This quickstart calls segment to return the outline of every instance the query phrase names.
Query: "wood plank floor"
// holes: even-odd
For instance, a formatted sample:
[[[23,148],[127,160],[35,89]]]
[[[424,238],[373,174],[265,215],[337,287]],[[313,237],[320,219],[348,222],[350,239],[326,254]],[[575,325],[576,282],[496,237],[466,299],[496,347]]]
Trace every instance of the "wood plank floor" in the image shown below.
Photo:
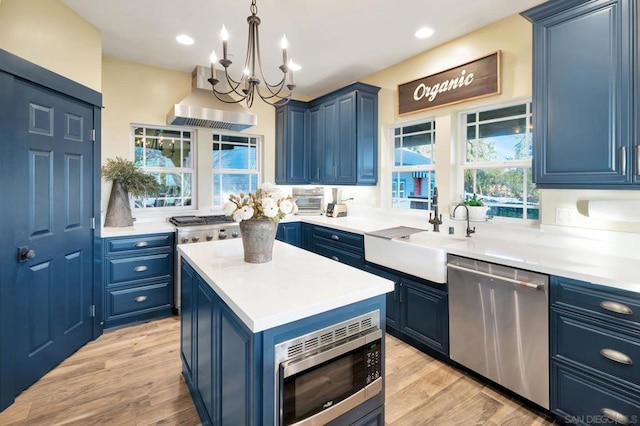
[[[199,420],[181,372],[179,353],[179,318],[174,317],[107,332],[97,340],[86,345],[16,398],[16,402],[0,414],[0,425],[155,425],[200,425]],[[548,420],[526,409],[517,402],[505,397],[453,368],[432,358],[391,336],[387,336],[386,425],[537,425],[550,424]]]

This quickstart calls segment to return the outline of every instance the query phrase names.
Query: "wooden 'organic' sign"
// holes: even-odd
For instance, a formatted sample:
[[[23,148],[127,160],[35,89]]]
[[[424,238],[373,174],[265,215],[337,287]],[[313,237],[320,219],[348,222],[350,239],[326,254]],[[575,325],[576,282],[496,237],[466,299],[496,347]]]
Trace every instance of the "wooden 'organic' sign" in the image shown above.
[[[399,102],[399,114],[404,114],[450,104],[458,103],[469,100],[501,93],[500,92],[500,50],[485,57],[476,60],[445,71],[415,80],[398,86]]]

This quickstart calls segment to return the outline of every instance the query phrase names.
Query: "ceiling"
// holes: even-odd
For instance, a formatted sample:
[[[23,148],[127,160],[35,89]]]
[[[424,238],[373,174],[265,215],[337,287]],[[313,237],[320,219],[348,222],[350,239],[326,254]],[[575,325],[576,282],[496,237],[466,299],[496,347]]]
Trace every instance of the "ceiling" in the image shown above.
[[[345,85],[507,16],[518,13],[545,0],[257,0],[258,15],[261,19],[260,38],[265,77],[273,83],[282,76],[277,67],[283,62],[279,42],[284,32],[289,40],[289,56],[303,68],[295,73],[296,95],[315,97]],[[245,57],[250,0],[63,0],[68,6],[102,31],[103,55],[189,72],[197,65],[208,65],[211,52],[214,48],[219,58],[222,54],[221,28],[224,23],[229,33],[229,50],[237,77]],[[414,32],[425,25],[436,31],[429,39],[415,39]],[[180,33],[189,34],[196,42],[190,46],[179,45],[174,39]]]

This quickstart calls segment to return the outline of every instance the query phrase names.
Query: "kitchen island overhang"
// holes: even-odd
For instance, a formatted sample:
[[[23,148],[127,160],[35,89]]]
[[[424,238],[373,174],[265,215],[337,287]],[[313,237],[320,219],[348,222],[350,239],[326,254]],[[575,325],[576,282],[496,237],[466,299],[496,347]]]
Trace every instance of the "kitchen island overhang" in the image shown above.
[[[187,245],[179,248],[182,259],[182,293],[189,306],[183,306],[181,322],[181,353],[184,375],[203,423],[224,424],[280,424],[279,391],[279,373],[273,350],[277,344],[371,312],[379,311],[379,327],[382,332],[380,374],[384,378],[384,341],[386,293],[393,291],[393,282],[283,243],[275,242],[272,262],[261,264],[244,263],[241,241],[232,240]],[[378,410],[382,413],[384,401],[384,385],[380,392],[340,417],[340,421],[351,423]]]

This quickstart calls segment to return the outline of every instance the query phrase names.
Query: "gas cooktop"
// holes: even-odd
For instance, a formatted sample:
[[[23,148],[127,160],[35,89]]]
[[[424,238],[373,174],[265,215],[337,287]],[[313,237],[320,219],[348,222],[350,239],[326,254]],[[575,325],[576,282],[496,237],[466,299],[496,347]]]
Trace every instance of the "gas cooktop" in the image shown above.
[[[199,216],[192,215],[188,216],[175,216],[170,218],[168,221],[178,227],[182,227],[204,225],[224,223],[233,223],[234,221],[232,217],[223,215],[217,215]]]

